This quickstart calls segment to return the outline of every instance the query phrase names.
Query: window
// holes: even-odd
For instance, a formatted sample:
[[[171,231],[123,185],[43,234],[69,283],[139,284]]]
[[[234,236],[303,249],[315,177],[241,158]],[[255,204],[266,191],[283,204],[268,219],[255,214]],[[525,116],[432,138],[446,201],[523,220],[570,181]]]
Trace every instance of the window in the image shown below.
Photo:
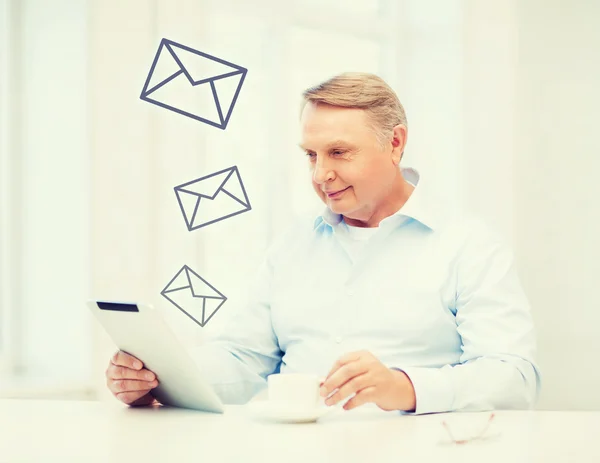
[[[88,229],[89,190],[86,103],[86,11],[83,2],[64,2],[60,5],[1,0],[0,49],[2,64],[0,71],[0,213],[0,304],[2,355],[5,372],[0,383],[0,395],[8,386],[10,373],[44,383],[49,388],[61,383],[85,382],[89,374],[91,351],[89,324],[81,305],[89,294]],[[28,387],[27,382],[19,382],[22,387]]]

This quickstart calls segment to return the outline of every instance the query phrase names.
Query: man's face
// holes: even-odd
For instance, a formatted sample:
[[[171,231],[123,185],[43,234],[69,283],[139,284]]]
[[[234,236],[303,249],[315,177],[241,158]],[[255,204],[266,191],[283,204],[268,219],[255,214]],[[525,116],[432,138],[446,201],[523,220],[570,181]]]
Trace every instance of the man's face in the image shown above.
[[[387,197],[398,170],[397,159],[394,164],[392,144],[387,148],[381,148],[366,114],[363,110],[335,107],[330,105],[307,103],[301,115],[301,140],[300,145],[307,155],[311,170],[313,187],[320,198],[332,211],[350,218],[360,219],[370,216]]]

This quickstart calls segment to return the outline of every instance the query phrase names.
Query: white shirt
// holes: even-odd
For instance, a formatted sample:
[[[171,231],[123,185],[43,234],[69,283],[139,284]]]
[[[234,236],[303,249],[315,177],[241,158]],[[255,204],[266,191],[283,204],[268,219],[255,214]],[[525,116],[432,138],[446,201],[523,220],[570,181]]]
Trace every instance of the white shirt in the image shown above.
[[[217,392],[226,403],[244,403],[264,387],[266,375],[276,372],[302,372],[326,376],[336,359],[349,352],[367,349],[386,366],[404,371],[412,381],[416,394],[416,414],[451,411],[486,410],[497,408],[530,408],[539,394],[540,376],[535,362],[536,342],[529,304],[520,284],[511,250],[499,236],[478,219],[453,217],[444,211],[428,192],[426,183],[415,169],[404,168],[401,173],[416,187],[404,206],[396,213],[382,220],[377,228],[356,230],[347,227],[342,218],[328,209],[312,223],[296,223],[270,249],[258,275],[248,304],[215,341],[194,350],[195,357]]]
[[[378,231],[378,227],[361,227],[351,226],[342,221],[337,231],[338,231],[337,235],[340,242],[352,260],[356,262],[371,237]]]

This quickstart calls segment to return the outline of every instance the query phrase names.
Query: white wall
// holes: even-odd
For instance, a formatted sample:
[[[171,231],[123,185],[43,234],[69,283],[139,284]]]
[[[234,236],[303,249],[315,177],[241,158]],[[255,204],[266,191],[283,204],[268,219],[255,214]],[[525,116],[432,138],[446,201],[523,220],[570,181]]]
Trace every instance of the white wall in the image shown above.
[[[596,111],[600,104],[600,32],[596,21],[600,14],[600,2],[580,0],[573,2],[530,0],[497,2],[468,2],[465,16],[464,111],[464,170],[465,206],[496,226],[514,247],[519,274],[531,302],[539,337],[539,361],[543,376],[543,387],[538,409],[600,409],[600,375],[594,367],[600,344],[596,331],[600,321],[594,279],[600,276],[600,254],[594,242],[600,234],[600,213],[593,201],[600,192],[596,175],[600,166],[598,155],[600,144],[596,135]]]
[[[514,244],[514,233],[513,182],[515,142],[515,96],[519,38],[517,32],[516,1],[507,0],[500,2],[466,2],[463,31],[464,57],[461,73],[464,109],[461,118],[463,122],[463,164],[461,170],[465,207],[487,221],[499,231],[509,243]]]
[[[597,22],[600,17],[600,3],[593,1],[529,0],[518,5],[519,48],[517,103],[515,110],[517,140],[514,161],[514,215],[518,258],[524,281],[535,309],[535,317],[539,332],[539,356],[545,380],[540,408],[600,409],[600,373],[596,367],[600,344],[600,307],[597,290],[600,273],[600,209],[597,204],[600,191],[598,176],[600,169],[600,142],[598,136],[598,109],[600,105],[600,29]]]

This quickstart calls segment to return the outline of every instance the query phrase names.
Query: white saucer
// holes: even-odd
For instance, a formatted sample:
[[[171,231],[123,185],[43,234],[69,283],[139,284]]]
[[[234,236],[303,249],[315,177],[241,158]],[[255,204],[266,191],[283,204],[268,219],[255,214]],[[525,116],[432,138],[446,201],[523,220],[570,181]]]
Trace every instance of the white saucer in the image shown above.
[[[253,402],[246,405],[246,409],[254,418],[283,423],[303,423],[314,422],[334,409],[334,407],[318,406],[313,409],[304,410],[304,409],[283,408],[266,400]]]

